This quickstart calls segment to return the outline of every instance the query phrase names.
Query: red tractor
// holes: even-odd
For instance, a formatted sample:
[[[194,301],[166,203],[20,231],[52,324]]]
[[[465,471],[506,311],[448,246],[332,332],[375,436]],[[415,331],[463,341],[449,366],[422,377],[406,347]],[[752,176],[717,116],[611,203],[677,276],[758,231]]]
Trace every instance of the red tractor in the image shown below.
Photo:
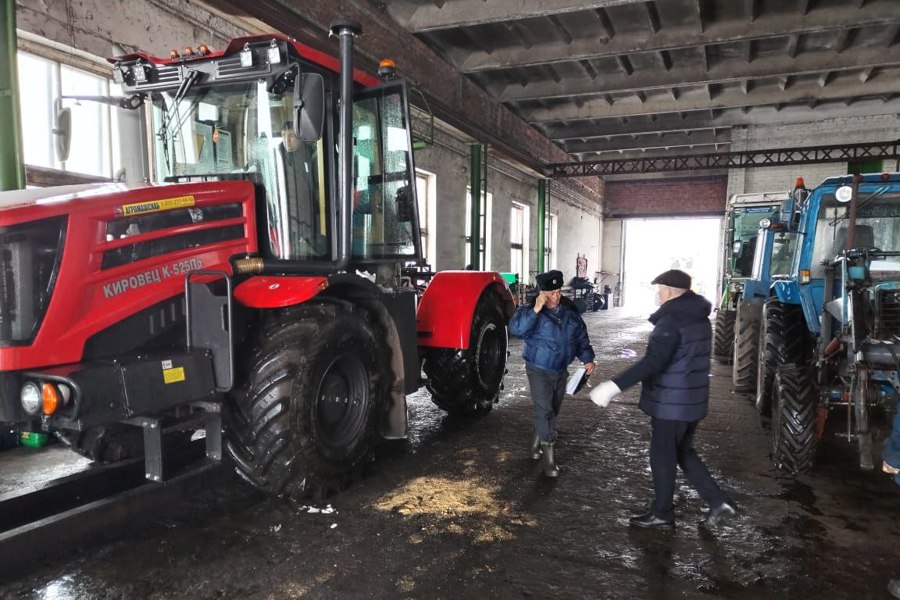
[[[236,39],[222,52],[184,50],[166,59],[138,53],[112,59],[115,78],[124,91],[121,107],[149,110],[158,183],[90,185],[0,193],[0,422],[27,422],[56,433],[76,451],[101,462],[144,454],[148,479],[163,480],[163,432],[206,429],[208,455],[220,458],[222,444],[242,477],[265,492],[297,496],[326,493],[343,485],[365,462],[378,439],[407,436],[406,396],[426,384],[437,406],[451,413],[489,410],[499,396],[508,352],[506,323],[515,306],[507,285],[498,273],[463,271],[429,273],[422,260],[406,82],[394,77],[382,81],[352,68],[351,56],[358,23],[335,22],[331,31],[340,41],[339,61],[278,34]]]

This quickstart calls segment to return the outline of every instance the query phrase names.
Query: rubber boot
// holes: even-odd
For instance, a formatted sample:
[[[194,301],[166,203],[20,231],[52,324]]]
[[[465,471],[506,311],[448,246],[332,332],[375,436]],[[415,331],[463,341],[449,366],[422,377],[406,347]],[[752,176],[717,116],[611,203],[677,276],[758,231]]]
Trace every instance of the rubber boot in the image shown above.
[[[555,460],[555,442],[540,442],[541,450],[543,454],[543,474],[548,477],[553,478],[558,477],[559,473],[559,470]]]
[[[530,446],[530,454],[532,459],[536,460],[540,459],[542,455],[541,450],[541,441],[539,435],[534,431],[531,441]]]

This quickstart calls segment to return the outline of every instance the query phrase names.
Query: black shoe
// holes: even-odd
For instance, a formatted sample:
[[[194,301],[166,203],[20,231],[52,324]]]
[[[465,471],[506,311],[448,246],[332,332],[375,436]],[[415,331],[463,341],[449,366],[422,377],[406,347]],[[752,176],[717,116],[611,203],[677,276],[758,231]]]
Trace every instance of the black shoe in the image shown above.
[[[894,597],[900,599],[900,578],[895,579],[891,579],[887,587],[889,593]]]
[[[720,525],[737,514],[736,508],[728,501],[722,503],[718,506],[710,509],[709,513],[704,521],[709,526],[714,527]]]
[[[673,529],[675,525],[674,519],[670,520],[667,520],[656,517],[651,511],[631,518],[629,520],[629,525],[633,527],[652,529]]]

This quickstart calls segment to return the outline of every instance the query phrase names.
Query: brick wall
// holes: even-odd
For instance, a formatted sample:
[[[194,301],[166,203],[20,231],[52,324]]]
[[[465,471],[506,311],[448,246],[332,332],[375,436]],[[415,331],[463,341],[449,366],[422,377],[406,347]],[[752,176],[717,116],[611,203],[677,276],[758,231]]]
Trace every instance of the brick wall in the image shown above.
[[[603,210],[604,218],[699,215],[722,214],[725,209],[727,176],[715,176],[644,181],[607,182]]]

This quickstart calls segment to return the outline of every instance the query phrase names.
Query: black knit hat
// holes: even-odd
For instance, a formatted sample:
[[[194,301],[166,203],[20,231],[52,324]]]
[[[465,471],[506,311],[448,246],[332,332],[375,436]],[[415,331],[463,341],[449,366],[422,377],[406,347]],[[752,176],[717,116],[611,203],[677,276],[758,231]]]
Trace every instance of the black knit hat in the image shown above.
[[[540,291],[554,291],[560,289],[563,284],[563,275],[561,271],[557,270],[550,270],[552,271],[536,275],[536,281]]]
[[[691,276],[682,271],[673,269],[660,274],[650,284],[659,284],[681,289],[691,289]]]

